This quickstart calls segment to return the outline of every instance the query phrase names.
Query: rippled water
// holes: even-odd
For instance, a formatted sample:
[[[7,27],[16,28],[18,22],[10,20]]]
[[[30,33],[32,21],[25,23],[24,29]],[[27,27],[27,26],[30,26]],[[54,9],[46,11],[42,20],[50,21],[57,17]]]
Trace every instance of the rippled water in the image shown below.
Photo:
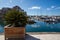
[[[32,25],[27,25],[26,27],[26,31],[29,32],[60,32],[60,23],[54,24],[49,24],[44,22],[38,21],[36,21],[38,22]]]
[[[38,21],[36,21],[36,23],[31,25],[27,24],[26,27],[26,32],[60,32],[60,23],[54,24],[49,24],[44,22]],[[0,32],[4,32],[4,26],[2,25],[0,25]]]

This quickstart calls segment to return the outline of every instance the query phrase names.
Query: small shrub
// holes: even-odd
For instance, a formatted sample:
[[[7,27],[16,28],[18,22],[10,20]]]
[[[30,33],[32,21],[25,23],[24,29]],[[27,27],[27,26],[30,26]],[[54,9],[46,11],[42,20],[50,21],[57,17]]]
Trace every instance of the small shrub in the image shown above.
[[[15,27],[22,27],[20,26],[24,27],[27,23],[28,18],[26,12],[23,11],[11,10],[7,12],[4,16],[5,23],[6,25],[10,24],[14,26]]]

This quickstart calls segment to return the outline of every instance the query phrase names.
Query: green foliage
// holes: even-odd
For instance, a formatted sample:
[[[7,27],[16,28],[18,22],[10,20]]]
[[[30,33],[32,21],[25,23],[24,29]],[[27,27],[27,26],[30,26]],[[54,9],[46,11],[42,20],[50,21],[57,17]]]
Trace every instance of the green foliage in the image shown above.
[[[15,10],[11,10],[7,12],[4,17],[5,23],[5,24],[9,25],[8,24],[14,25],[16,27],[20,26],[18,27],[22,26],[25,26],[27,23],[27,18],[28,20],[26,12],[22,11],[24,12],[22,12]]]

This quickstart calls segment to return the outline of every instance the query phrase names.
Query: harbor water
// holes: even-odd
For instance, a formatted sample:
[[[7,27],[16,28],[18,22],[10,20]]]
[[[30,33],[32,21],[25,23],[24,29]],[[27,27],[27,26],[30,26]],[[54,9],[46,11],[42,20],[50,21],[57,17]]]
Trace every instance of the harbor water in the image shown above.
[[[52,23],[50,24],[45,22],[39,21],[37,21],[35,20],[36,23],[29,25],[31,24],[27,24],[26,27],[26,32],[60,32],[60,23],[54,23],[56,24]],[[4,25],[1,25],[0,23],[0,32],[4,32]]]

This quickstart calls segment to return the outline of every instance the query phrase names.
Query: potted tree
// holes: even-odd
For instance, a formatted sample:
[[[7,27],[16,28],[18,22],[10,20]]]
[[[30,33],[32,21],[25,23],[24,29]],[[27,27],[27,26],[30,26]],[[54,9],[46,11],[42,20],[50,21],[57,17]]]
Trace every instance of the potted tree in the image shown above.
[[[7,26],[6,25],[4,29],[5,31],[5,39],[8,38],[24,38],[25,36],[25,27],[28,22],[27,23],[28,18],[26,12],[22,11],[18,11],[14,9],[15,10],[11,10],[7,12],[4,16],[5,23]]]

